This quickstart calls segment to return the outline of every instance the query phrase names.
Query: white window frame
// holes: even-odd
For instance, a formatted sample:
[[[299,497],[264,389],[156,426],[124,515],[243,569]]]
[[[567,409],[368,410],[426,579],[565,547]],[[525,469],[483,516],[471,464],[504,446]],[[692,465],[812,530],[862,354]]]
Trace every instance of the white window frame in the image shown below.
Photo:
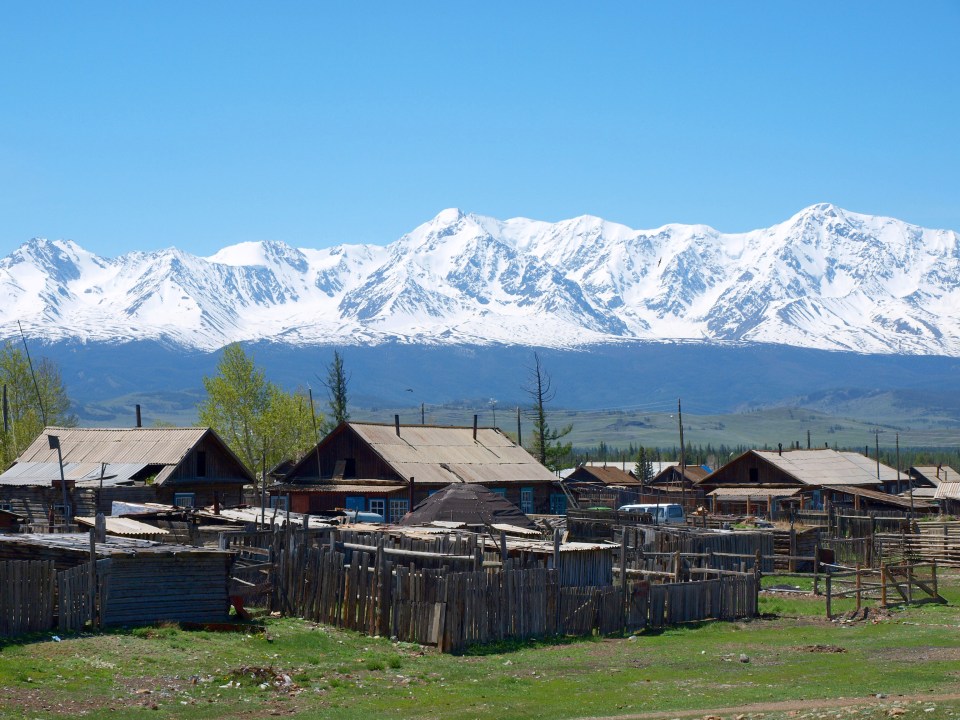
[[[11,503],[7,501],[0,501],[0,511],[13,512],[13,508]]]
[[[387,504],[385,498],[369,498],[368,505],[369,512],[378,514],[386,520],[386,506]]]
[[[389,502],[389,516],[386,520],[390,523],[397,523],[409,510],[409,500],[406,498],[391,498]]]
[[[183,492],[183,493],[174,493],[173,503],[174,507],[189,508],[195,507],[196,500],[195,493],[190,492],[190,493]]]
[[[270,504],[270,508],[282,511],[286,511],[287,507],[287,496],[270,496],[269,502]]]

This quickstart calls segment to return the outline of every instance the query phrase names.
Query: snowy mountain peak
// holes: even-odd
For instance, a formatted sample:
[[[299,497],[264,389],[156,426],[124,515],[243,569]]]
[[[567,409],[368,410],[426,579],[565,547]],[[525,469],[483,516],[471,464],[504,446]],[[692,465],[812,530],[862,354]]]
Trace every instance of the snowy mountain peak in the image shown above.
[[[292,344],[409,343],[500,343],[569,348],[624,340],[775,343],[856,352],[960,355],[960,238],[955,231],[924,229],[895,219],[852,213],[829,203],[817,203],[772,228],[725,234],[705,225],[670,225],[639,231],[589,214],[555,223],[516,218],[503,221],[450,207],[387,246],[346,245],[320,250],[292,247],[280,241],[243,242],[202,259],[174,248],[152,253],[134,252],[112,260],[97,257],[69,241],[34,238],[0,261],[0,327],[15,328],[14,319],[47,339],[105,340],[152,338],[210,350],[236,340],[270,340]]]

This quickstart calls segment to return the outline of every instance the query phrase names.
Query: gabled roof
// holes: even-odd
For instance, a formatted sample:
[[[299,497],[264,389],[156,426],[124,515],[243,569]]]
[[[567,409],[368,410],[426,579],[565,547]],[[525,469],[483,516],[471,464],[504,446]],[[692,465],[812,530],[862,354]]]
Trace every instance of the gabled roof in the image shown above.
[[[496,524],[513,526],[535,531],[536,526],[518,507],[502,496],[481,485],[456,483],[449,485],[425,499],[401,520],[400,525],[424,525],[437,521],[455,522],[476,526],[492,526]]]
[[[465,483],[504,484],[551,482],[557,480],[551,471],[539,463],[523,448],[495,428],[478,428],[475,440],[472,427],[416,425],[402,425],[398,436],[394,424],[348,422],[340,424],[320,445],[320,451],[330,438],[341,432],[353,432],[404,480],[414,477],[417,484],[432,484],[445,485],[455,482]],[[307,453],[287,477],[295,479],[301,466],[312,461],[313,453]]]
[[[20,456],[14,466],[0,477],[0,482],[16,477],[21,482],[31,477],[47,483],[54,479],[59,480],[59,464],[57,451],[49,447],[48,434],[59,437],[65,474],[68,479],[98,481],[102,462],[107,464],[106,476],[129,478],[148,465],[162,466],[153,482],[162,484],[200,441],[209,436],[237,464],[239,481],[252,482],[253,478],[236,456],[213,430],[204,427],[166,428],[122,428],[118,429],[47,427]],[[72,475],[66,475],[68,466]]]
[[[634,486],[639,485],[638,479],[629,472],[625,472],[618,467],[606,466],[580,466],[567,475],[566,479],[576,482],[598,482],[608,486],[621,486],[625,485]]]
[[[703,467],[698,465],[687,465],[684,469],[683,478],[693,483],[698,483],[709,474],[709,471]],[[677,463],[671,463],[665,467],[650,480],[651,484],[655,484],[667,481],[674,472],[678,475],[681,475],[681,466]]]
[[[925,466],[911,467],[910,472],[914,478],[927,481],[935,488],[944,482],[960,482],[960,475],[952,467],[940,465],[942,466]]]
[[[775,451],[750,450],[704,478],[703,483],[710,483],[712,478],[721,474],[727,466],[737,462],[749,455],[755,456],[770,464],[801,485],[820,486],[830,485],[869,486],[879,485],[883,479],[896,479],[896,470],[881,464],[881,481],[876,478],[876,462],[857,453],[839,452],[829,449],[783,451],[782,455]]]

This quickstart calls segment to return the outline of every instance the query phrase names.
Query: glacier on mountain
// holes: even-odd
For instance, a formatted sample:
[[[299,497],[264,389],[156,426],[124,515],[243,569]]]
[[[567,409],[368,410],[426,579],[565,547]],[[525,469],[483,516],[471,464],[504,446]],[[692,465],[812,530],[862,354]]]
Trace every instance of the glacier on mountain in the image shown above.
[[[668,225],[652,230],[635,230],[588,215],[555,223],[516,218],[503,221],[449,209],[388,245],[342,245],[323,250],[294,248],[277,241],[240,243],[204,259],[173,248],[153,253],[132,252],[115,259],[99,258],[68,240],[32,239],[0,261],[0,335],[14,336],[18,319],[32,336],[54,341],[155,340],[208,351],[234,341],[270,341],[294,345],[363,344],[390,342],[434,344],[502,344],[562,348],[631,341],[761,342],[840,351],[960,356],[960,237],[955,231],[926,229],[894,219],[854,213],[819,203],[772,227],[728,235],[703,225]]]

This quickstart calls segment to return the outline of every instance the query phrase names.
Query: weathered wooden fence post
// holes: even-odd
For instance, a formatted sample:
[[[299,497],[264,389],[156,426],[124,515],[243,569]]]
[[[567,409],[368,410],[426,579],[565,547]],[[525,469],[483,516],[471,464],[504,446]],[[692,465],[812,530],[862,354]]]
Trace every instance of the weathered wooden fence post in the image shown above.
[[[832,619],[831,610],[832,588],[831,589],[832,581],[831,574],[827,574],[825,578],[825,598],[826,616],[828,620]]]
[[[881,580],[881,606],[886,608],[887,602],[887,571],[886,564],[881,564],[880,568]]]
[[[855,586],[856,592],[856,610],[860,612],[862,603],[862,588],[861,567],[861,563],[856,563],[856,582]]]

